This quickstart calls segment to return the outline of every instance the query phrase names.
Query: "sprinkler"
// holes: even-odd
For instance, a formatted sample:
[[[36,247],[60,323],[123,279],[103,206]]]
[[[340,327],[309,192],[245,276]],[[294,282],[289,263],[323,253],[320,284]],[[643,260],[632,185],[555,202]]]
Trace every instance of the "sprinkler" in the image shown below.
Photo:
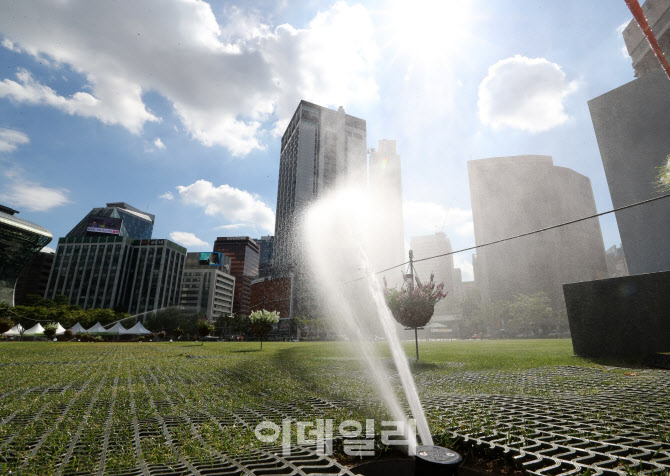
[[[416,447],[415,466],[415,476],[437,476],[452,475],[457,473],[458,467],[462,461],[461,456],[453,450],[439,446],[427,445],[421,445]]]

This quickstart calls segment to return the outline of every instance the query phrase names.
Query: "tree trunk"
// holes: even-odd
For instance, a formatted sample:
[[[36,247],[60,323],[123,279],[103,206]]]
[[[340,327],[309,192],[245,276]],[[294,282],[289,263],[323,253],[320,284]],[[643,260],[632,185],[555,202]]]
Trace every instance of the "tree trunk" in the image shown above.
[[[260,347],[260,350],[262,350],[263,340],[262,335],[260,339],[260,345],[261,343]]]
[[[418,341],[418,337],[417,328],[416,327],[414,328],[415,334],[415,339],[416,353],[416,357],[418,361],[419,359],[419,354]]]

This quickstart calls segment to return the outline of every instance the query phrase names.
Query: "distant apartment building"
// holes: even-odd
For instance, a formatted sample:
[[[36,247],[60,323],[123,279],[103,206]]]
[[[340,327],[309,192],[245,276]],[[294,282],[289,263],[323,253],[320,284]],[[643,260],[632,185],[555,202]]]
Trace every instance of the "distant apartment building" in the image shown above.
[[[396,140],[379,140],[377,149],[371,149],[369,164],[370,190],[377,221],[375,222],[376,242],[374,249],[370,250],[370,259],[375,271],[385,270],[408,260],[405,255],[401,168],[401,160],[396,151]],[[396,269],[383,273],[383,276],[391,286],[402,284],[402,277],[400,272]]]
[[[227,316],[233,313],[233,303],[235,283],[235,278],[230,274],[231,264],[231,259],[221,253],[205,253],[196,252],[187,253],[182,280],[180,298],[180,306],[185,313],[192,314],[203,313],[210,319],[220,316]]]
[[[231,259],[231,265],[230,274],[235,277],[235,287],[233,308],[233,312],[237,314],[249,315],[250,311],[251,285],[252,281],[257,278],[259,272],[260,250],[258,243],[249,237],[239,237],[218,237],[214,244],[214,251],[222,253]]]
[[[259,246],[259,272],[258,276],[262,278],[267,277],[271,275],[274,261],[274,245],[275,241],[274,236],[268,235],[255,240]]]
[[[59,295],[67,296],[71,303],[85,308],[106,308],[119,309],[132,314],[141,313],[178,305],[186,249],[168,240],[151,238],[155,216],[131,207],[123,202],[110,203],[105,207],[94,209],[70,231],[66,237],[59,239],[45,295],[50,300]]]
[[[27,297],[31,295],[44,296],[55,254],[51,252],[39,252],[25,265],[18,278],[16,283],[15,294],[15,305],[23,305],[26,301]]]
[[[15,302],[14,297],[16,281],[23,269],[43,247],[51,242],[52,236],[48,230],[34,223],[17,217],[18,211],[5,206],[0,205],[0,301],[4,301],[13,306]]]
[[[632,60],[636,79],[589,101],[589,108],[613,204],[617,208],[656,197],[663,193],[658,187],[657,176],[660,167],[666,163],[670,149],[670,83],[636,21],[632,20],[623,31],[623,37]],[[647,204],[618,211],[616,217],[628,268],[632,275],[643,274],[670,270],[670,248],[667,243],[670,232],[670,200],[664,199]],[[670,3],[666,0],[648,0],[641,6],[666,58],[670,58]]]
[[[492,158],[468,161],[468,168],[476,245],[481,245],[595,214],[596,208],[590,179],[568,168],[555,166],[550,156],[516,156]],[[480,248],[473,262],[476,283],[485,301],[510,300],[517,294],[531,294],[545,291],[555,309],[565,308],[562,284],[608,277],[604,247],[599,221],[591,219],[555,229]]]

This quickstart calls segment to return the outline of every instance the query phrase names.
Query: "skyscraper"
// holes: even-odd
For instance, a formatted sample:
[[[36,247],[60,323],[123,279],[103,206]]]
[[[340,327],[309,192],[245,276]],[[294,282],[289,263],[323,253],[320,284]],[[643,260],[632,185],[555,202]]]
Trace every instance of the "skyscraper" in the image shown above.
[[[336,111],[302,100],[299,104],[282,138],[276,216],[275,243],[275,264],[281,269],[294,269],[299,257],[299,237],[295,234],[301,210],[333,186],[351,181],[365,187],[367,170],[366,121],[346,114],[342,106]]]
[[[121,309],[132,314],[140,313],[178,305],[186,249],[168,240],[150,239],[155,217],[122,202],[108,203],[106,207],[94,208],[64,237],[59,239],[45,295],[50,300],[59,295],[66,295],[71,303],[85,308],[104,308]]]
[[[476,244],[478,245],[536,230],[594,214],[597,210],[589,178],[567,168],[555,166],[550,156],[516,156],[492,158],[468,161],[468,169]],[[591,219],[544,232],[478,249],[474,264],[476,282],[486,300],[510,300],[517,294],[532,294],[545,291],[555,309],[564,308],[562,284],[607,277],[604,246],[598,219]]]
[[[0,300],[14,306],[14,292],[16,281],[24,266],[45,246],[52,240],[52,234],[44,228],[31,222],[16,217],[17,211],[5,206],[0,205]]]
[[[380,271],[406,261],[404,250],[404,233],[401,172],[401,164],[400,157],[396,152],[396,141],[381,139],[378,144],[378,149],[371,149],[369,168],[370,176],[370,193],[375,202],[374,209],[381,218],[378,223],[377,230],[376,245],[371,252],[370,259],[375,270]],[[393,270],[383,274],[389,285],[397,285],[402,283],[400,270]]]
[[[259,272],[258,276],[262,278],[270,276],[272,274],[272,270],[274,259],[274,236],[271,235],[267,235],[255,240],[258,244],[260,248],[259,255]]]
[[[660,168],[666,164],[670,149],[670,83],[635,20],[624,29],[623,35],[628,51],[632,58],[636,79],[589,101],[589,108],[613,204],[617,208],[658,196],[663,192],[658,188],[657,177]],[[670,270],[670,248],[667,243],[670,233],[670,200],[666,199],[615,212],[629,273],[633,275],[650,273]],[[647,0],[642,8],[666,56],[670,58],[670,2],[658,0]]]
[[[259,268],[259,259],[260,247],[254,240],[248,237],[218,237],[215,242],[214,247],[214,252],[220,252],[227,256],[231,259],[231,269],[230,274],[235,277],[235,287],[233,308],[233,312],[246,315],[250,314],[251,282],[258,276]]]

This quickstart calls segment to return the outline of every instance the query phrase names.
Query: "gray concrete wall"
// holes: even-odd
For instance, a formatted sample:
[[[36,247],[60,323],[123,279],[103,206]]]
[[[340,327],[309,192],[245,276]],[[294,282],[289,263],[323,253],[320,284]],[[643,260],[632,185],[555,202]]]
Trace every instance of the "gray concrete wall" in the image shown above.
[[[568,284],[563,286],[574,351],[576,355],[587,357],[637,357],[659,352],[670,352],[670,272],[647,274]]]
[[[656,184],[658,171],[670,153],[670,82],[663,71],[655,71],[592,100],[588,103],[612,200],[616,208],[661,195]],[[617,212],[616,217],[630,274],[641,274],[670,270],[670,198]]]

